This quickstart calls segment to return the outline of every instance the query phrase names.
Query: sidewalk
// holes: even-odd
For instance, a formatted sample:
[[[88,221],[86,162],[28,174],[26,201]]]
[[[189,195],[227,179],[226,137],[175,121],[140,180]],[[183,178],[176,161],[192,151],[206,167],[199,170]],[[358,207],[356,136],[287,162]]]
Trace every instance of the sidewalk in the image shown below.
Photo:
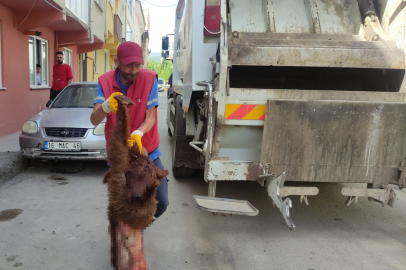
[[[22,157],[20,153],[19,140],[19,136],[21,132],[17,132],[6,136],[0,137],[0,184],[12,178],[16,175],[20,173],[27,168],[27,161]]]

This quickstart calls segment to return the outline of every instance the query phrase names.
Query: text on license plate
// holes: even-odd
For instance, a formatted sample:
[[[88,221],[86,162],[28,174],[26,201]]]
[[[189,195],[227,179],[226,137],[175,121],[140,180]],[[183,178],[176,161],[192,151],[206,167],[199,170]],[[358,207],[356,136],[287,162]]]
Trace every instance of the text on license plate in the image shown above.
[[[79,142],[44,142],[44,150],[50,150],[69,151],[80,151],[81,149],[81,143]]]

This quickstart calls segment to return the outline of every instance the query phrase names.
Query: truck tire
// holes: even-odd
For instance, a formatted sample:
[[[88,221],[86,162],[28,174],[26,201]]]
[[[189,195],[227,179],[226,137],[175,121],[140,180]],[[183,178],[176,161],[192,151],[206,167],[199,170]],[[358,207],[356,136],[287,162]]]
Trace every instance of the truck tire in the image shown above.
[[[174,177],[179,178],[188,178],[193,176],[194,171],[193,169],[182,166],[181,167],[177,167],[173,168],[173,173]]]
[[[173,89],[172,88],[168,88],[167,95],[167,99],[174,97],[173,96]]]
[[[193,174],[195,170],[184,166],[176,167],[174,166],[176,157],[175,153],[177,140],[176,141],[176,136],[180,135],[181,136],[187,135],[186,134],[186,121],[183,117],[182,102],[182,98],[180,95],[176,95],[175,98],[175,117],[174,130],[173,139],[174,137],[173,144],[172,158],[173,164],[172,169],[174,177],[179,178],[185,178],[192,177]]]

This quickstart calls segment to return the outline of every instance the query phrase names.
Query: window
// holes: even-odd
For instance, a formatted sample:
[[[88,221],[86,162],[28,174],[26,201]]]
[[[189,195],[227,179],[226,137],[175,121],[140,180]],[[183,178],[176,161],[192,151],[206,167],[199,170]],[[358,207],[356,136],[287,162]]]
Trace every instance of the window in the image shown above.
[[[133,1],[132,0],[128,0],[128,5],[130,12],[131,16],[132,14],[132,7],[133,9],[132,4]]]
[[[48,41],[38,37],[30,36],[29,39],[29,50],[30,84],[32,86],[38,86],[40,82],[40,85],[43,86],[48,86]],[[37,64],[41,65],[41,71],[39,77],[40,81],[39,83],[37,80],[37,67],[36,69]]]
[[[69,48],[65,48],[63,49],[64,57],[64,63],[69,65],[73,71],[73,62],[72,64],[73,58],[72,59],[73,55],[73,54],[72,50],[68,49]]]
[[[66,0],[65,4],[68,9],[72,12],[79,18],[84,22],[87,24],[89,23],[89,6],[88,1],[80,0]]]
[[[94,54],[94,71],[95,73],[99,73],[99,51],[95,51]]]
[[[122,5],[121,16],[123,20],[124,23],[125,19],[125,9],[124,0],[122,0],[122,4],[121,2]]]
[[[126,36],[125,29],[125,25],[123,22],[122,27],[122,37],[124,40]]]
[[[81,82],[83,82],[87,81],[88,74],[87,73],[87,54],[85,53],[79,55],[80,69],[80,78]]]
[[[105,50],[104,53],[104,71],[105,73],[109,71],[109,54],[108,50]]]
[[[93,108],[97,90],[97,84],[93,84],[87,85],[75,84],[77,85],[70,85],[56,98],[54,103],[52,104],[51,108],[76,108],[78,107]]]
[[[126,41],[133,41],[131,38],[132,34],[132,30],[129,24],[127,22],[127,30],[126,37]]]

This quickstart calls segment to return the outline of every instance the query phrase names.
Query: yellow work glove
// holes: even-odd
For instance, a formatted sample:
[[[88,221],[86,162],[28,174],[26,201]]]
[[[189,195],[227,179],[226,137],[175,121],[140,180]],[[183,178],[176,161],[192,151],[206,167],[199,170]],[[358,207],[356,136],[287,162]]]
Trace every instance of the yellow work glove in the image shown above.
[[[102,107],[104,112],[107,114],[111,112],[112,112],[116,113],[117,111],[118,105],[117,100],[113,97],[119,95],[124,95],[120,92],[115,92],[111,94],[109,98],[102,103]]]
[[[135,142],[136,142],[139,148],[140,154],[143,146],[142,145],[141,139],[143,135],[144,135],[142,131],[138,130],[135,130],[130,136],[128,140],[128,145],[131,149],[133,147],[134,143]]]

